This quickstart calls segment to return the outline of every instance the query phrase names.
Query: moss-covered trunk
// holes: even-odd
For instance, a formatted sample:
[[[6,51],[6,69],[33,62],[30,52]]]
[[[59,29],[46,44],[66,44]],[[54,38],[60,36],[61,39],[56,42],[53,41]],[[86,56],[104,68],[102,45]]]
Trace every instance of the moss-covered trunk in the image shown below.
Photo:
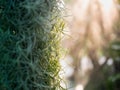
[[[61,80],[58,75],[60,68],[58,61],[60,57],[60,45],[61,33],[63,29],[64,24],[60,17],[59,11],[60,9],[57,5],[59,0],[0,0],[0,90],[63,90],[63,89],[60,85]]]

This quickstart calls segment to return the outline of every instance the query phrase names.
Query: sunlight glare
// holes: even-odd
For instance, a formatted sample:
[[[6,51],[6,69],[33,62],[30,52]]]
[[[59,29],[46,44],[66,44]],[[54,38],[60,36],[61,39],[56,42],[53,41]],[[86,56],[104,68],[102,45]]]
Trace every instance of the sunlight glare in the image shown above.
[[[84,86],[80,84],[76,86],[75,90],[84,90],[83,87]]]

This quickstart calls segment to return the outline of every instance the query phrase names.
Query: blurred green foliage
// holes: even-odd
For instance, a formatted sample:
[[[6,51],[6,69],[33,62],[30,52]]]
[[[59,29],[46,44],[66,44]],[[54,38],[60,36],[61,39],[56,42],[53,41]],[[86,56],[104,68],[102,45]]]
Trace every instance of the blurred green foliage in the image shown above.
[[[107,80],[107,84],[106,82],[107,88],[109,90],[119,90],[120,88],[120,42],[118,39],[117,41],[113,41],[110,45],[109,50],[108,48],[108,52],[110,56],[113,60],[113,71],[114,69],[113,75],[108,77]]]

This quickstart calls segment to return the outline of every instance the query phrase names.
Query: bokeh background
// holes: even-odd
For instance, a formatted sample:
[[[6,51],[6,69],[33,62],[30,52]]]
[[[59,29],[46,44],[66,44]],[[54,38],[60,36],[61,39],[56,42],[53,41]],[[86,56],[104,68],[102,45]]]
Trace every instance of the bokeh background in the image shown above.
[[[119,11],[120,13],[120,8],[119,1],[117,0],[64,0],[63,2],[63,6],[61,5],[59,6],[64,7],[64,17],[66,25],[65,28],[63,35],[62,45],[65,51],[65,55],[62,59],[61,57],[60,63],[62,67],[63,72],[60,72],[61,77],[65,80],[66,84],[62,84],[62,86],[67,87],[67,90],[120,90],[120,16]]]

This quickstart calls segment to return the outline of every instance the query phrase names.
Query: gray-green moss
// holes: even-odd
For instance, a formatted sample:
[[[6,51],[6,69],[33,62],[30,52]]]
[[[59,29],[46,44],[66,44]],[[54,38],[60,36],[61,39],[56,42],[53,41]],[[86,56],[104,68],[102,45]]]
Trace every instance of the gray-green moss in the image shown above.
[[[60,47],[61,33],[63,29],[64,25],[63,21],[60,17],[60,11],[58,8],[57,4],[59,0],[0,0],[0,89],[3,90],[63,90],[63,89],[60,85],[61,80],[58,74],[60,69],[60,66],[58,61],[60,57],[60,52],[61,48]]]

